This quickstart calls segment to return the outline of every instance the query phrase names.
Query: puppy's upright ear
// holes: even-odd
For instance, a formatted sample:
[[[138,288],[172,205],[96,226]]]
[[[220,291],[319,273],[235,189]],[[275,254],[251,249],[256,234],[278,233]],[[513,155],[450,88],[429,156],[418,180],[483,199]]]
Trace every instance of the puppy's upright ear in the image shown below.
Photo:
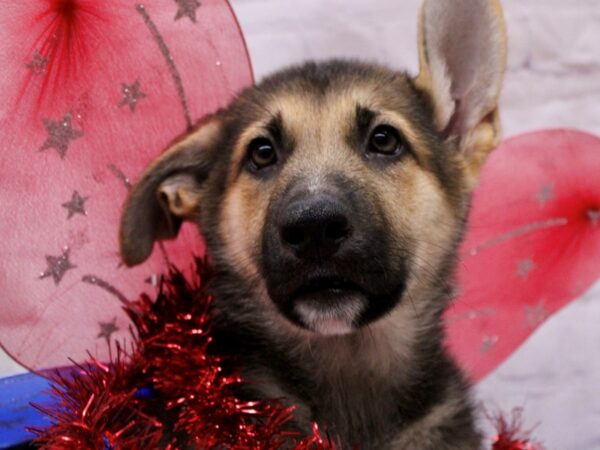
[[[421,12],[419,30],[420,73],[416,80],[417,86],[428,93],[433,102],[436,127],[449,138],[457,138],[459,147],[467,159],[471,172],[476,175],[487,154],[499,143],[501,136],[498,109],[498,103],[506,62],[506,34],[504,18],[499,0],[425,0]]]
[[[155,241],[176,237],[183,220],[192,219],[198,213],[203,194],[203,183],[208,178],[218,152],[215,144],[219,137],[222,126],[221,118],[215,116],[202,123],[193,131],[170,146],[145,172],[130,194],[126,202],[121,220],[120,233],[120,246],[122,259],[129,266],[140,264],[150,256]]]

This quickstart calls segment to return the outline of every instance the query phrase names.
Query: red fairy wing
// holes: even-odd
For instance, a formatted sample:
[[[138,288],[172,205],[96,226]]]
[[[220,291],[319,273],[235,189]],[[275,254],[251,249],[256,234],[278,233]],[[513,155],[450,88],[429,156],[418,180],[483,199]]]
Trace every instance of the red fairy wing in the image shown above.
[[[5,2],[0,13],[0,99],[0,196],[2,200],[0,280],[1,289],[0,344],[21,364],[36,369],[68,364],[67,356],[79,361],[86,358],[86,349],[106,358],[106,339],[127,337],[128,323],[121,310],[121,304],[152,288],[153,276],[165,270],[164,258],[156,251],[149,262],[132,270],[120,266],[117,237],[120,210],[132,182],[174,137],[184,132],[192,122],[228,103],[234,94],[253,81],[244,41],[228,3],[224,0],[145,1],[143,5],[121,0],[39,0],[22,2]],[[201,253],[204,248],[193,227],[186,227],[176,242],[168,243],[170,259],[189,265],[191,252]]]
[[[462,248],[458,274],[459,288],[457,299],[446,316],[449,346],[474,381],[480,379],[500,364],[550,315],[580,295],[600,277],[600,139],[592,135],[570,130],[551,130],[531,133],[508,139],[493,154],[484,168],[480,183],[475,192],[467,236]]]

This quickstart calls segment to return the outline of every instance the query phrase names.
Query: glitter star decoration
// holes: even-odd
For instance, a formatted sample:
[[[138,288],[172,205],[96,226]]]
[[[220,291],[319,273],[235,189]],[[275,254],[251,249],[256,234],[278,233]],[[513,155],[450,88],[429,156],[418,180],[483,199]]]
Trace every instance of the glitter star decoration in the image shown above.
[[[497,343],[499,339],[498,336],[485,336],[482,341],[480,347],[480,351],[483,353],[489,353],[493,346]]]
[[[72,124],[72,115],[68,112],[62,120],[55,121],[47,119],[43,119],[43,123],[48,133],[48,137],[40,149],[42,151],[53,148],[57,151],[61,158],[64,158],[67,151],[72,140],[77,139],[83,136],[83,131],[73,129]]]
[[[100,328],[100,331],[96,338],[104,338],[108,341],[110,341],[112,334],[120,330],[119,329],[116,324],[116,317],[109,322],[99,322],[98,324]]]
[[[118,106],[120,107],[128,105],[131,111],[135,112],[136,107],[139,100],[146,97],[145,93],[141,91],[140,83],[138,79],[134,83],[130,84],[125,83],[121,83],[121,90],[123,96]]]
[[[71,200],[60,205],[68,210],[68,215],[67,219],[71,219],[75,214],[87,215],[85,208],[85,202],[89,197],[82,197],[76,189],[72,194]]]
[[[69,258],[69,249],[65,249],[62,255],[56,256],[46,256],[46,261],[48,266],[46,270],[40,274],[40,280],[48,277],[52,277],[56,286],[57,284],[58,286],[66,272],[72,269],[76,268],[76,266],[72,264]]]
[[[542,185],[540,189],[536,195],[536,198],[541,207],[544,207],[546,203],[554,198],[554,190],[552,185],[547,184],[543,185]]]
[[[175,0],[178,6],[178,10],[174,20],[178,20],[186,15],[192,22],[196,23],[196,13],[197,9],[201,6],[200,2],[196,0]]]
[[[39,75],[45,73],[47,66],[50,60],[44,56],[37,50],[35,50],[32,60],[25,66],[30,69],[34,74]]]
[[[517,275],[522,278],[525,279],[529,276],[530,272],[535,269],[535,264],[533,260],[530,258],[525,258],[527,259],[520,260],[517,265]]]
[[[531,328],[535,327],[543,322],[549,315],[545,307],[544,300],[541,300],[537,305],[531,306],[525,306],[525,316],[526,324]]]

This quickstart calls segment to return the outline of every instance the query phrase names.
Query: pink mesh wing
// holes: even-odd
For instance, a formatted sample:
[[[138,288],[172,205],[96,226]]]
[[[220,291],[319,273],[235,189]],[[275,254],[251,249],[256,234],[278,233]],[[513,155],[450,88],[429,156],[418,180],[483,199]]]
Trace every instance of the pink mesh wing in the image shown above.
[[[22,364],[34,370],[69,364],[68,357],[81,362],[89,351],[106,358],[106,339],[127,337],[129,325],[121,310],[121,303],[153,290],[156,275],[165,269],[165,260],[157,249],[149,262],[131,270],[120,265],[117,234],[121,207],[132,183],[174,137],[183,133],[191,123],[227,104],[233,95],[252,82],[251,68],[240,29],[226,0],[147,0],[142,3],[122,0],[33,0],[22,2],[5,2],[0,13],[0,193],[1,204],[0,241],[0,342],[7,352]],[[193,227],[187,227],[176,241],[167,244],[169,257],[183,266],[191,263],[191,252],[201,253],[204,247]]]
[[[500,364],[551,314],[578,297],[600,277],[600,138],[572,130],[549,130],[529,133],[506,140],[493,154],[484,168],[481,181],[475,192],[467,236],[461,251],[461,258],[458,269],[459,289],[455,303],[446,316],[449,346],[476,382]]]

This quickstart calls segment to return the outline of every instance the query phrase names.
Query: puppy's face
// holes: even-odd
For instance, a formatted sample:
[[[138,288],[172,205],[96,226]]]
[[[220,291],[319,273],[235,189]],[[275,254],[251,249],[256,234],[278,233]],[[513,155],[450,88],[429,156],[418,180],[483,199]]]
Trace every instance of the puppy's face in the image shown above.
[[[122,226],[122,250],[126,262],[134,265],[147,257],[156,239],[174,236],[182,219],[195,220],[201,227],[216,265],[236,274],[251,293],[249,299],[275,319],[318,334],[347,334],[419,298],[446,273],[459,240],[467,210],[469,192],[483,156],[497,143],[496,101],[504,58],[494,41],[483,44],[491,52],[490,64],[495,64],[492,80],[480,80],[454,63],[438,66],[422,54],[423,71],[418,79],[380,67],[346,62],[311,64],[281,72],[242,94],[231,106],[199,126],[197,130],[177,142],[147,172],[129,198]],[[437,39],[436,31],[440,26],[435,6],[425,4],[422,46]],[[463,99],[453,99],[453,93],[438,90],[460,85],[468,75],[475,81]],[[484,8],[492,28],[502,33],[497,14]],[[428,12],[432,18],[432,36],[427,35]],[[464,110],[459,102],[478,105]],[[436,45],[427,54],[440,53]]]
[[[320,333],[347,333],[384,315],[404,301],[409,288],[428,277],[435,277],[436,268],[453,250],[465,211],[464,200],[466,178],[456,154],[446,147],[432,126],[427,104],[407,76],[383,69],[345,63],[331,63],[323,65],[308,65],[280,75],[244,95],[232,109],[234,133],[221,201],[217,211],[210,213],[218,216],[219,252],[247,279],[256,280],[257,298],[274,304],[286,319],[299,326]]]

